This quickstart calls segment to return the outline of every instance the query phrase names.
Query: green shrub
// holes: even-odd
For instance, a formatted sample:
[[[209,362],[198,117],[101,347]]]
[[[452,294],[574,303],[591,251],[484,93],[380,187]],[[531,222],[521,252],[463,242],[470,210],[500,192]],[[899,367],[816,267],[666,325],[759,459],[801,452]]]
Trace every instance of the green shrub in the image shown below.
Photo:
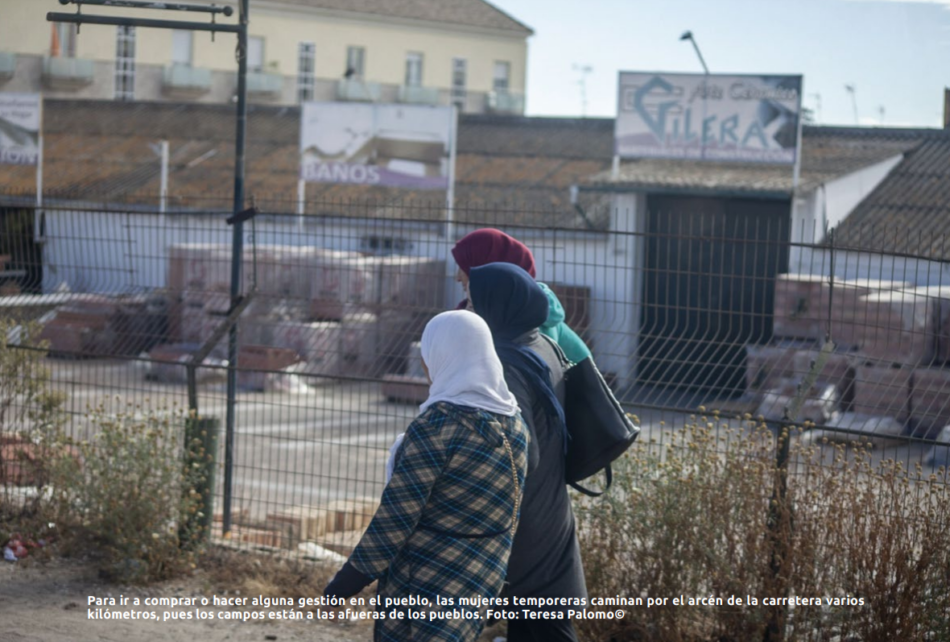
[[[46,347],[37,340],[40,329],[36,323],[15,324],[12,320],[0,320],[0,445],[3,449],[0,458],[0,508],[5,516],[15,515],[21,518],[36,517],[40,493],[33,494],[30,501],[22,501],[29,495],[13,492],[14,486],[27,486],[41,488],[46,484],[48,475],[47,466],[51,436],[58,434],[64,423],[65,417],[63,410],[64,394],[51,388],[51,374],[44,362]]]
[[[623,620],[579,620],[580,633],[588,640],[727,641],[761,640],[775,609],[763,603],[762,597],[854,598],[864,605],[797,606],[782,611],[786,640],[875,640],[950,639],[946,613],[950,612],[950,546],[950,490],[941,475],[924,476],[919,469],[910,474],[891,460],[874,466],[866,447],[839,447],[833,462],[824,461],[821,447],[792,447],[785,504],[772,502],[772,492],[781,477],[775,463],[776,434],[752,422],[724,422],[716,416],[695,418],[688,426],[670,434],[665,442],[643,441],[615,464],[614,487],[603,499],[578,499],[577,516],[590,596],[644,597],[644,606],[628,606]],[[673,606],[672,598],[722,597],[722,606]],[[670,598],[666,606],[646,607],[646,597]],[[743,605],[728,605],[730,595],[743,598]],[[758,605],[746,604],[746,596],[757,597]]]
[[[102,572],[115,580],[141,582],[165,579],[194,566],[195,549],[187,545],[194,534],[190,526],[203,508],[196,490],[204,480],[204,467],[196,463],[186,465],[184,437],[185,413],[177,408],[156,408],[128,405],[117,412],[102,404],[88,412],[87,420],[91,437],[83,440],[65,438],[62,443],[78,452],[78,458],[66,456],[59,458],[53,472],[54,504],[58,519],[67,531],[73,544],[80,543],[101,554]]]

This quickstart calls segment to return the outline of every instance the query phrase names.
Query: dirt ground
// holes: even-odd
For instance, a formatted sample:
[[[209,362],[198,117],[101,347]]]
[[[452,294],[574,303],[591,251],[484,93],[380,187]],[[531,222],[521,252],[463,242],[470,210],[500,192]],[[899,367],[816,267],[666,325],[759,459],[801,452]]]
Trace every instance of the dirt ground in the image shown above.
[[[160,622],[133,620],[88,620],[88,596],[119,598],[120,594],[130,598],[210,596],[206,580],[200,575],[142,588],[119,587],[102,582],[91,565],[64,559],[52,559],[42,561],[0,562],[0,638],[7,642],[79,642],[90,641],[123,642],[152,641],[263,642],[273,640],[280,642],[352,642],[370,640],[372,636],[371,624],[364,622],[342,624],[334,623],[285,621],[281,622],[183,621]],[[112,607],[112,610],[162,610],[162,607]],[[187,608],[165,610],[194,611]]]
[[[269,642],[364,642],[372,639],[372,621],[338,622],[302,621],[255,622],[176,620],[167,622],[140,620],[96,620],[88,618],[88,611],[97,607],[88,603],[90,596],[118,599],[122,596],[143,600],[148,597],[200,597],[223,593],[210,588],[209,578],[203,573],[146,587],[122,587],[102,581],[92,564],[61,558],[22,561],[16,563],[0,562],[0,639],[4,642],[146,642]],[[504,641],[504,622],[485,629],[479,642]],[[140,607],[108,607],[114,611],[142,611],[146,610],[188,612],[194,608]]]

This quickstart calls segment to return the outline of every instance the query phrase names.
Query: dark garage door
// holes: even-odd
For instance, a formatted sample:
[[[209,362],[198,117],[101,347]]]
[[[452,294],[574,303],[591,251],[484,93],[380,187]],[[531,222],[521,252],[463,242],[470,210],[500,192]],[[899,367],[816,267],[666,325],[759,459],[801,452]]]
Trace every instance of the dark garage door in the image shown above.
[[[789,201],[660,196],[648,197],[648,232],[646,242],[644,302],[639,348],[638,383],[728,393],[743,391],[745,345],[764,341],[771,337],[775,275],[787,271],[790,212]]]

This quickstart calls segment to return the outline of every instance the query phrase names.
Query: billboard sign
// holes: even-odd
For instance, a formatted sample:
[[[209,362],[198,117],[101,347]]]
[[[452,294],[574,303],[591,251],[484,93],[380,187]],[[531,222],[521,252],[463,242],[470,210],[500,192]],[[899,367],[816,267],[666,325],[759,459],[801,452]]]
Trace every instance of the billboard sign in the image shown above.
[[[39,141],[41,117],[41,96],[37,94],[13,93],[0,93],[0,164],[29,165],[37,165],[39,161]]]
[[[692,74],[621,72],[619,76],[618,111],[615,127],[615,154],[624,158],[668,158],[702,160],[794,164],[796,160],[801,104],[802,76]]]
[[[453,108],[411,105],[332,103],[307,102],[302,107],[300,142],[301,160],[300,179],[309,182],[342,183],[439,190],[448,189],[454,112]]]

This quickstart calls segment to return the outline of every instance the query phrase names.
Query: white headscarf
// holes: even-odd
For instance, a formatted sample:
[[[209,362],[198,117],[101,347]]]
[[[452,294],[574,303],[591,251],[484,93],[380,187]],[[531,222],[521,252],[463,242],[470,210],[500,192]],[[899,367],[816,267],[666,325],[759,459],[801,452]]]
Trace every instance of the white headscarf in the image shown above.
[[[435,403],[441,401],[481,409],[506,416],[514,416],[519,410],[515,399],[504,380],[503,369],[494,347],[489,327],[482,318],[471,312],[459,310],[441,313],[430,320],[423,333],[421,343],[422,357],[428,369],[432,381],[428,398],[420,407],[421,413]]]

